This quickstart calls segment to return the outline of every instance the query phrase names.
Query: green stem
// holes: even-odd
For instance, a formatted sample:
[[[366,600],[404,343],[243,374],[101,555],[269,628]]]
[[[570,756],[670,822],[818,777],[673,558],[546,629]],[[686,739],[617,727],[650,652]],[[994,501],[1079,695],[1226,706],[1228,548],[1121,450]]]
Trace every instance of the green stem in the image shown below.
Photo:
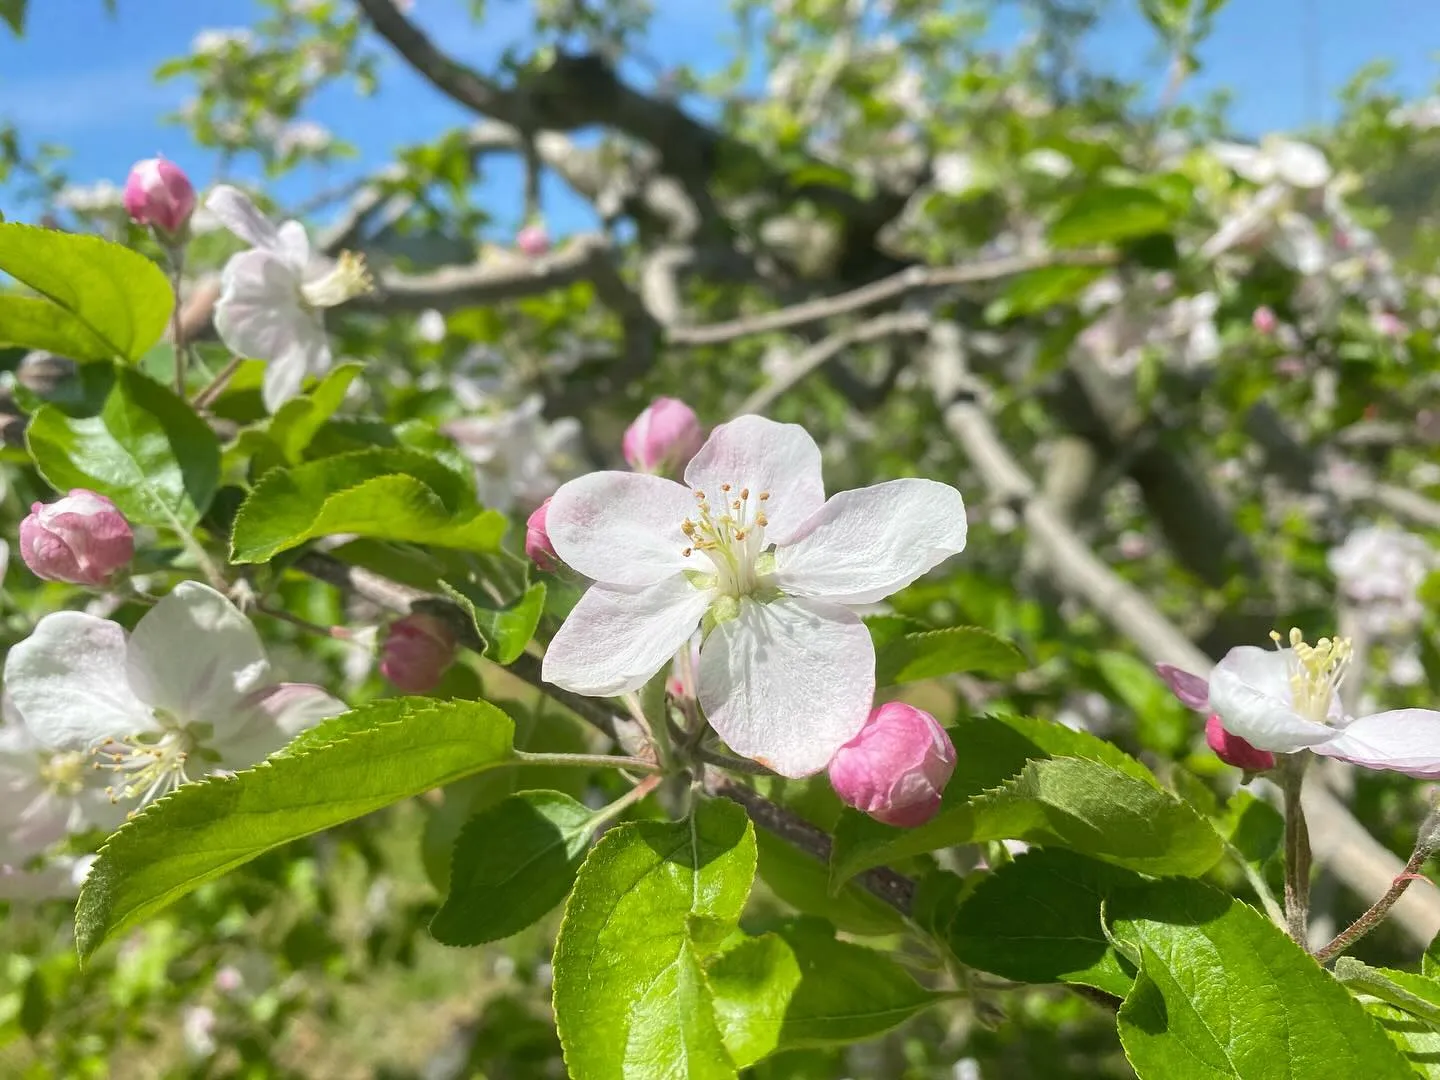
[[[630,807],[637,803],[654,791],[664,778],[657,774],[648,776],[628,792],[606,806],[596,811],[590,819],[591,827],[597,828],[612,821]]]
[[[1396,877],[1388,891],[1348,927],[1315,954],[1318,961],[1324,963],[1343,951],[1362,938],[1378,925],[1415,879],[1420,876],[1419,871],[1429,854],[1428,847],[1417,846],[1401,874]]]
[[[213,403],[219,396],[244,361],[241,356],[233,356],[214,377],[195,397],[193,403],[197,409],[204,409]]]
[[[1267,914],[1275,924],[1283,928],[1288,925],[1284,910],[1276,899],[1269,885],[1257,868],[1250,863],[1239,849],[1228,843],[1224,847],[1234,857],[1246,879],[1259,898]]]
[[[568,753],[534,753],[515,751],[516,764],[522,765],[591,768],[613,768],[656,775],[662,771],[659,765],[639,758],[615,755]]]
[[[174,386],[176,394],[183,399],[185,395],[186,361],[186,345],[183,335],[182,304],[182,283],[184,260],[184,248],[176,244],[168,247],[168,252],[171,271],[171,282],[174,298],[171,320],[173,353]]]
[[[1292,939],[1303,948],[1307,948],[1307,933],[1311,860],[1308,832],[1301,803],[1301,792],[1307,759],[1299,753],[1286,755],[1281,758],[1280,776],[1284,802],[1285,834],[1285,881],[1284,894],[1286,926]]]

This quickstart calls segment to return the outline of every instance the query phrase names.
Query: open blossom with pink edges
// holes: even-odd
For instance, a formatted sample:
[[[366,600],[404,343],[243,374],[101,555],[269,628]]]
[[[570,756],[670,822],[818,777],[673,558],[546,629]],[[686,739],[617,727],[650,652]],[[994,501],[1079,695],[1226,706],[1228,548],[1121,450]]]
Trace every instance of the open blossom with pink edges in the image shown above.
[[[555,493],[547,513],[547,532],[561,561],[594,581],[551,643],[542,667],[545,680],[573,692],[601,697],[637,690],[668,663],[703,623],[706,631],[699,657],[698,700],[710,723],[733,750],[791,778],[819,772],[867,721],[874,691],[874,652],[869,632],[854,609],[888,597],[965,547],[966,513],[959,491],[936,481],[903,478],[825,498],[819,449],[804,428],[746,415],[717,428],[685,469],[684,484],[644,473],[596,472],[568,482]]]
[[[1355,717],[1345,713],[1338,691],[1352,660],[1352,644],[1345,638],[1322,638],[1312,646],[1303,640],[1298,630],[1291,630],[1287,647],[1271,649],[1248,646],[1233,648],[1216,666],[1208,679],[1162,665],[1160,672],[1184,704],[1218,717],[1224,732],[1243,740],[1252,750],[1273,753],[1293,753],[1305,750],[1372,769],[1393,771],[1424,779],[1440,779],[1440,712],[1415,708],[1387,711]]]

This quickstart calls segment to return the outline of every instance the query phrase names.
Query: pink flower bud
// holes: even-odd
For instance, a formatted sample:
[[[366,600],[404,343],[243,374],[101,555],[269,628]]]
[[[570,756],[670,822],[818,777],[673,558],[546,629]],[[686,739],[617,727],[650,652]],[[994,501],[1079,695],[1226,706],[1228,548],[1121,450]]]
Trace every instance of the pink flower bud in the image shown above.
[[[524,254],[530,257],[538,257],[547,253],[550,249],[550,240],[545,225],[536,223],[524,226],[517,234],[515,239],[516,247]]]
[[[694,411],[681,400],[661,396],[644,410],[625,432],[622,443],[623,455],[634,470],[643,472],[658,473],[682,470],[705,442],[704,432]]]
[[[543,503],[530,514],[526,524],[525,553],[540,570],[549,572],[555,570],[560,562],[546,530],[546,520],[551,498],[546,498]]]
[[[438,617],[423,613],[414,613],[391,623],[382,650],[380,671],[397,688],[409,693],[423,694],[433,689],[456,657],[458,642],[449,625]]]
[[[30,514],[21,523],[19,529],[20,550],[24,562],[36,576],[46,580],[93,586],[103,585],[131,561],[134,553],[133,532],[126,518],[108,498],[84,489],[73,489],[64,497],[50,504],[34,503]]]
[[[1209,746],[1223,762],[1246,771],[1257,772],[1269,770],[1275,766],[1275,758],[1271,752],[1257,749],[1246,740],[1225,730],[1218,715],[1211,714],[1206,721],[1206,741]]]
[[[1270,307],[1262,305],[1255,310],[1252,316],[1252,325],[1256,331],[1267,336],[1275,332],[1279,324],[1276,314]]]
[[[124,206],[131,219],[138,224],[152,227],[171,237],[178,236],[187,224],[196,205],[196,194],[187,176],[178,166],[162,158],[142,160],[133,167],[127,179],[123,194]]]
[[[244,978],[240,971],[232,965],[227,965],[217,970],[214,976],[214,986],[220,993],[228,995],[238,992],[244,986]]]
[[[1194,711],[1205,712],[1208,708],[1209,693],[1207,680],[1169,664],[1160,663],[1155,665],[1157,673],[1184,706]]]
[[[956,765],[955,749],[940,724],[928,713],[897,701],[875,708],[860,733],[837,751],[828,768],[833,788],[842,801],[873,816],[876,820],[893,826],[912,827],[928,821],[940,808],[942,793]]]
[[[1394,313],[1383,311],[1372,313],[1371,320],[1372,328],[1383,336],[1396,338],[1404,336],[1409,332],[1405,323]]]

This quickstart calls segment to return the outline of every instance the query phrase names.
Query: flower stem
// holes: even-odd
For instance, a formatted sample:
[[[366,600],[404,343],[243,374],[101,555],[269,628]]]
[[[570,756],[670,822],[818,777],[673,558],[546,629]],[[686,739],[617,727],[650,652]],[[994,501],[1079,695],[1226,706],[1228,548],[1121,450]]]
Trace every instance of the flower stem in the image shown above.
[[[534,753],[515,751],[517,764],[524,765],[591,768],[614,768],[628,771],[652,774],[662,771],[656,763],[634,757],[598,754],[564,753]]]
[[[595,812],[590,819],[591,827],[596,828],[612,821],[630,807],[642,800],[657,788],[664,777],[656,774],[645,777],[633,788],[609,804]]]
[[[174,386],[176,394],[183,399],[185,395],[186,361],[186,348],[182,315],[182,281],[184,262],[184,248],[178,244],[168,246],[167,250],[171,271],[170,275],[174,301],[171,318],[173,357]]]
[[[244,361],[243,357],[233,356],[206,386],[198,392],[193,401],[194,406],[198,409],[208,408],[221,393]]]
[[[693,750],[695,757],[707,764],[731,771],[755,775],[772,776],[777,775],[774,771],[751,760],[738,758],[699,746]]]
[[[1430,853],[1428,848],[1422,845],[1415,849],[1401,874],[1396,877],[1387,892],[1349,926],[1338,934],[1315,954],[1317,960],[1323,964],[1338,955],[1378,926],[1413,881],[1421,877],[1419,870]]]
[[[1286,927],[1292,939],[1303,948],[1307,948],[1307,931],[1311,862],[1310,844],[1301,801],[1301,792],[1306,760],[1300,753],[1282,756],[1279,772],[1284,800],[1285,839],[1285,873],[1284,896]]]

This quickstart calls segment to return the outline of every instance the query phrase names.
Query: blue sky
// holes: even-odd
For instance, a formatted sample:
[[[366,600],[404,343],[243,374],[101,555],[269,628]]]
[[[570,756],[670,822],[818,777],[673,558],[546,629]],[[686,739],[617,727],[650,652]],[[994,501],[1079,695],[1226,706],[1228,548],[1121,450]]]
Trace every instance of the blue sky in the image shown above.
[[[199,29],[249,24],[260,10],[254,0],[118,0],[119,17],[105,17],[100,0],[32,0],[29,31],[19,42],[0,31],[0,117],[16,121],[27,140],[65,143],[72,151],[68,169],[82,183],[107,178],[120,183],[133,160],[159,153],[179,161],[199,184],[214,176],[215,159],[189,145],[182,129],[163,120],[188,94],[183,81],[157,85],[150,76],[158,62],[185,52]],[[1435,82],[1440,44],[1440,0],[1229,0],[1202,55],[1206,70],[1191,84],[1191,94],[1226,85],[1236,93],[1235,124],[1244,133],[1298,127],[1327,115],[1338,86],[1363,62],[1382,56],[1397,64],[1400,89],[1420,93]],[[394,149],[466,121],[468,117],[397,63],[386,64],[379,98],[358,105],[348,90],[327,93],[311,116],[361,148],[361,164],[345,166],[346,172],[383,163]],[[712,69],[729,54],[723,36],[730,25],[724,0],[657,0],[649,51],[663,64],[686,63]],[[528,22],[528,0],[490,0],[488,22],[478,27],[467,18],[468,0],[416,0],[416,16],[455,54],[482,64],[516,39]],[[1160,66],[1152,36],[1131,0],[1111,0],[1112,13],[1091,46],[1091,58],[1110,70],[1158,83]],[[313,170],[287,181],[284,196],[299,201],[343,178]],[[992,32],[997,45],[1018,40],[1025,27],[1014,14],[1000,18]],[[0,211],[23,218],[23,208],[0,190]]]

